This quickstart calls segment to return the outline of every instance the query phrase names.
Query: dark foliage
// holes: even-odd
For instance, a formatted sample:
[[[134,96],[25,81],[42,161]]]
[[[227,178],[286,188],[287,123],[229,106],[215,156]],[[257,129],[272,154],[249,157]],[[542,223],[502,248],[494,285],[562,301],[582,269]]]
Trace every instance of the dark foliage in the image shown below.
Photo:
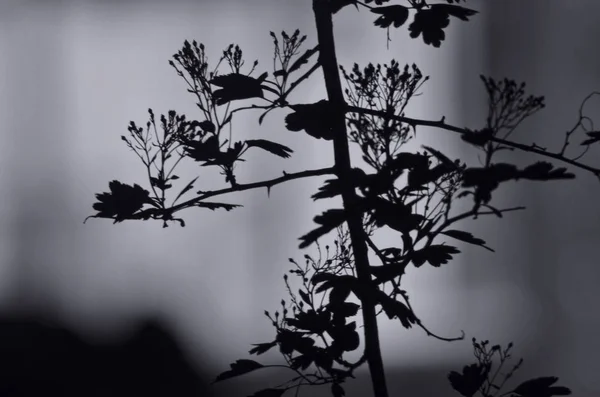
[[[368,361],[375,391],[387,396],[378,337],[369,330],[382,312],[405,328],[420,327],[428,336],[445,341],[463,340],[465,335],[449,338],[436,335],[425,326],[414,311],[406,291],[399,288],[408,265],[420,268],[427,263],[435,268],[447,265],[462,251],[439,238],[478,246],[494,253],[484,240],[457,225],[462,221],[490,215],[498,217],[525,207],[497,208],[493,192],[510,181],[549,181],[573,179],[576,175],[565,167],[584,169],[600,179],[600,170],[579,161],[589,148],[600,141],[600,132],[587,130],[583,121],[591,121],[583,112],[583,105],[596,91],[583,101],[576,126],[566,133],[562,148],[557,151],[508,140],[522,121],[544,108],[544,96],[525,95],[525,83],[480,76],[488,97],[488,113],[484,124],[470,129],[448,124],[444,117],[435,121],[405,117],[406,106],[428,79],[415,64],[402,66],[395,60],[383,65],[370,63],[361,68],[356,62],[350,71],[336,64],[332,16],[349,5],[366,8],[378,16],[373,24],[387,29],[408,24],[409,37],[422,39],[424,43],[438,48],[446,37],[445,30],[453,19],[468,21],[477,11],[457,5],[466,1],[452,0],[431,4],[424,0],[406,0],[406,5],[388,4],[389,0],[313,0],[319,43],[310,49],[302,48],[307,37],[296,30],[291,34],[269,32],[274,44],[273,71],[251,76],[259,62],[255,61],[250,71],[242,72],[244,61],[240,47],[231,43],[217,63],[228,63],[231,72],[209,71],[204,45],[187,41],[170,63],[194,95],[203,121],[189,120],[173,111],[160,117],[160,138],[152,110],[145,130],[130,122],[130,139],[121,137],[145,165],[152,191],[114,181],[109,184],[111,192],[97,195],[96,218],[157,220],[185,222],[172,214],[193,207],[230,210],[240,205],[209,202],[205,199],[223,194],[266,187],[268,194],[274,185],[299,178],[329,175],[312,199],[342,198],[343,208],[329,209],[313,218],[318,227],[301,237],[300,248],[316,245],[320,257],[305,256],[304,267],[290,258],[300,285],[290,286],[287,273],[284,280],[291,302],[281,301],[281,310],[264,313],[276,330],[272,341],[254,344],[248,354],[259,356],[277,347],[289,369],[297,375],[286,383],[254,393],[255,397],[281,396],[286,391],[308,385],[330,385],[333,397],[345,396],[344,383],[356,369]],[[258,138],[235,142],[229,129],[237,112],[260,109],[259,125],[270,111],[289,107],[285,120],[286,129],[333,143],[336,162],[335,167],[291,173],[259,182],[239,183],[234,170],[244,161],[245,150],[255,147],[281,158],[288,158],[293,151],[283,144]],[[478,362],[448,376],[452,388],[465,397],[480,393],[485,397],[494,397],[521,362],[499,384],[491,373],[493,355],[499,354],[501,367],[510,354],[496,345],[487,351],[487,342],[472,341]],[[172,172],[183,157],[221,171],[227,187],[211,191],[197,190],[198,196],[178,205],[177,200],[193,188],[198,178],[189,181],[168,206],[165,192],[180,178]],[[401,150],[416,134],[418,126],[451,131],[480,155],[480,164],[472,165],[449,157],[437,148],[426,146],[412,153]],[[327,83],[328,99],[302,104],[289,103],[290,93],[320,68]],[[545,397],[570,394],[570,389],[554,385],[558,378],[544,377],[526,381],[502,396]],[[215,382],[272,367],[252,360],[236,360]],[[504,150],[520,150],[542,158],[523,168],[497,157]],[[574,158],[565,154],[572,135],[581,128],[586,134],[583,153]],[[384,227],[397,234],[397,246],[380,248],[374,235]],[[356,144],[369,170],[350,165],[348,143]],[[322,251],[319,242],[336,230],[335,249]],[[346,354],[360,349],[362,339],[374,349],[362,352],[357,360],[349,361]],[[229,110],[238,100],[250,100],[258,103]],[[467,199],[467,209],[459,212],[455,203]],[[164,166],[174,154],[180,157],[170,168]],[[342,92],[339,69],[347,87]],[[371,253],[381,265],[372,265]]]
[[[488,348],[489,340],[478,342],[473,338],[474,355],[479,362],[463,367],[462,374],[452,370],[448,376],[451,386],[460,394],[465,397],[473,397],[478,391],[484,397],[496,396],[499,391],[523,363],[523,358],[507,373],[503,373],[503,380],[497,379],[497,375],[501,373],[500,370],[507,361],[511,358],[510,351],[512,347],[512,342],[503,351],[498,344]],[[562,386],[551,386],[558,381],[558,377],[541,377],[524,381],[511,391],[500,394],[518,397],[547,397],[567,395],[571,395],[571,390]],[[492,372],[493,358],[497,355],[500,361],[495,370]]]

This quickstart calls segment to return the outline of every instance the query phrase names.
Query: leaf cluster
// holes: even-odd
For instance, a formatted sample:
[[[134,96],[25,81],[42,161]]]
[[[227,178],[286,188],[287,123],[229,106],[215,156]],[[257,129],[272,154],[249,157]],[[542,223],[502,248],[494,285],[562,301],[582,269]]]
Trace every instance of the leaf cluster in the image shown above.
[[[506,373],[499,372],[511,357],[510,352],[513,344],[509,343],[504,350],[498,344],[489,348],[489,340],[477,342],[473,337],[474,354],[478,362],[463,367],[462,373],[451,371],[448,376],[452,388],[464,397],[472,397],[478,392],[484,397],[496,397],[505,384],[523,364],[522,358]],[[523,382],[513,389],[499,395],[514,397],[546,397],[570,395],[572,390],[563,386],[552,386],[558,381],[558,377],[538,377]],[[493,358],[497,355],[500,361],[496,368],[493,372]]]
[[[356,321],[351,319],[359,313],[360,305],[349,300],[356,279],[352,263],[353,259],[348,243],[348,233],[342,228],[338,228],[338,238],[334,241],[335,249],[331,251],[328,245],[323,252],[318,244],[318,259],[305,254],[303,266],[290,257],[289,261],[295,266],[288,271],[300,280],[300,289],[291,286],[288,274],[284,275],[284,281],[291,301],[281,300],[281,309],[275,311],[273,315],[265,310],[265,315],[276,330],[276,338],[269,342],[255,344],[249,353],[253,355],[261,355],[277,346],[285,360],[287,368],[294,372],[297,376],[276,387],[262,390],[252,396],[272,395],[280,395],[288,389],[299,389],[306,385],[321,385],[330,384],[333,396],[343,396],[345,392],[342,385],[348,377],[354,377],[353,371],[365,362],[364,354],[356,362],[348,362],[344,355],[359,348],[360,341]],[[232,370],[220,374],[215,381],[219,381],[244,374],[254,369],[276,367],[272,365],[263,365],[251,360],[239,360],[232,365]],[[240,361],[246,363],[243,367],[238,366]]]
[[[389,65],[374,65],[370,63],[362,69],[355,63],[351,71],[347,72],[342,65],[340,69],[347,85],[344,92],[349,105],[359,107],[367,107],[381,112],[387,116],[379,117],[373,115],[352,113],[348,115],[349,140],[360,146],[363,153],[363,160],[372,167],[377,168],[383,156],[388,158],[396,154],[400,147],[408,142],[411,138],[409,126],[394,119],[390,116],[397,115],[402,116],[409,101],[429,78],[423,76],[419,68],[414,63],[410,68],[407,64],[402,69],[396,60],[392,59]]]
[[[374,22],[374,25],[383,28],[388,28],[393,25],[395,28],[399,28],[407,22],[412,11],[414,11],[413,19],[408,28],[411,38],[417,38],[421,36],[425,44],[440,47],[442,41],[444,41],[446,36],[444,31],[450,24],[451,17],[465,21],[478,12],[474,10],[453,4],[453,1],[447,1],[447,4],[428,4],[423,0],[408,0],[410,7],[399,5],[394,5],[375,7],[370,8],[370,12],[380,15]],[[377,6],[387,2],[388,1],[376,1]]]

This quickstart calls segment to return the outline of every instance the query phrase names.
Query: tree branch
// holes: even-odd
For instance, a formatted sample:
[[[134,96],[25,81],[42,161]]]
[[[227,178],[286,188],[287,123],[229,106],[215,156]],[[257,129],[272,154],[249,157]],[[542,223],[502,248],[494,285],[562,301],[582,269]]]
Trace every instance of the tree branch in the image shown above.
[[[409,124],[414,128],[417,126],[427,126],[446,130],[462,134],[472,132],[465,128],[458,127],[445,123],[444,118],[439,121],[422,120],[389,114],[385,112],[352,106],[347,106],[346,111],[354,113],[371,115],[388,118]],[[560,153],[549,152],[541,148],[535,144],[527,145],[514,142],[492,136],[489,140],[497,143],[524,151],[555,159],[590,172],[596,176],[600,181],[600,169],[589,166],[572,159],[566,158]]]
[[[183,209],[193,206],[197,203],[208,198],[230,193],[260,188],[265,188],[269,191],[273,186],[292,180],[335,173],[333,167],[326,168],[311,170],[307,170],[295,173],[289,173],[283,172],[283,176],[269,180],[245,184],[239,184],[234,187],[225,188],[219,190],[198,192],[199,196],[162,211],[162,212],[170,215]],[[157,209],[149,209],[136,214],[134,219],[141,219],[150,212],[157,213]]]
[[[367,285],[372,284],[369,266],[368,251],[364,236],[361,213],[357,211],[358,205],[358,198],[352,183],[350,154],[346,126],[345,103],[340,79],[335,47],[332,16],[329,0],[313,0],[313,7],[318,36],[319,54],[319,62],[323,71],[327,93],[331,109],[331,120],[333,124],[333,142],[336,173],[342,185],[342,198],[344,207],[348,212],[347,222],[351,241],[352,250],[354,254],[357,277],[360,284]],[[388,397],[388,393],[381,351],[376,313],[376,303],[372,297],[366,295],[361,301],[364,327],[365,351],[375,397]]]

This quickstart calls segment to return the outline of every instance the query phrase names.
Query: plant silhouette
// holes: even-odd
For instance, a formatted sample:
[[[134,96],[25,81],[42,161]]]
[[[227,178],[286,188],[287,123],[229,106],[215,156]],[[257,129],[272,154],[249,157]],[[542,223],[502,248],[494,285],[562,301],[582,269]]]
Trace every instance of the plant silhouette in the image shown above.
[[[588,150],[600,141],[600,133],[585,128],[584,104],[596,91],[582,101],[577,124],[566,133],[562,147],[556,151],[510,139],[521,122],[544,108],[544,97],[526,94],[524,82],[480,76],[488,97],[489,111],[484,125],[473,128],[457,127],[443,117],[420,119],[405,116],[406,105],[428,79],[415,64],[402,66],[396,59],[387,64],[352,65],[351,70],[338,65],[333,32],[333,16],[348,6],[372,12],[376,28],[400,28],[407,24],[410,37],[437,48],[446,40],[445,30],[451,22],[467,21],[478,13],[456,0],[434,2],[422,0],[312,0],[317,37],[316,45],[306,48],[301,32],[270,34],[274,47],[274,70],[253,77],[258,61],[246,69],[241,47],[233,44],[226,48],[215,66],[210,68],[203,43],[186,41],[170,62],[196,99],[201,121],[171,111],[157,119],[151,109],[144,129],[131,121],[128,136],[121,137],[145,165],[151,190],[112,181],[109,192],[98,194],[93,217],[113,219],[115,223],[127,220],[163,220],[163,227],[174,221],[185,227],[185,221],[174,215],[190,207],[231,210],[240,205],[208,200],[232,192],[271,187],[296,179],[326,175],[330,177],[312,197],[316,200],[342,198],[342,208],[332,208],[313,218],[318,227],[302,236],[299,248],[316,245],[319,255],[315,259],[306,253],[304,265],[290,258],[293,268],[289,271],[300,279],[300,288],[290,285],[287,274],[283,277],[291,299],[281,301],[281,310],[265,314],[276,330],[273,340],[256,344],[248,353],[258,356],[277,346],[293,376],[288,382],[258,391],[253,397],[274,397],[307,385],[330,385],[333,397],[345,396],[344,383],[364,363],[369,369],[375,397],[389,396],[381,354],[377,317],[382,313],[407,328],[419,327],[431,337],[447,341],[461,340],[466,336],[440,337],[428,329],[418,317],[400,283],[408,265],[444,267],[461,252],[457,246],[438,241],[441,236],[494,251],[485,241],[457,225],[463,221],[491,215],[502,219],[505,213],[520,211],[525,207],[500,208],[493,201],[493,193],[507,181],[555,181],[575,178],[574,170],[589,172],[600,179],[600,170],[580,161]],[[246,183],[238,182],[235,172],[248,149],[257,148],[284,159],[292,156],[293,150],[279,143],[261,139],[236,141],[225,133],[239,111],[260,110],[259,125],[272,110],[287,110],[284,121],[288,130],[332,143],[334,154],[332,167],[285,173],[276,178]],[[556,377],[533,378],[504,393],[500,390],[512,372],[502,381],[497,380],[498,370],[509,357],[510,346],[505,349],[472,340],[478,362],[449,375],[450,386],[461,395],[540,397],[571,394],[568,388],[554,385]],[[422,126],[452,132],[484,160],[477,166],[449,158],[437,148],[425,146],[413,153],[402,150]],[[181,198],[192,190],[198,178],[188,181],[168,204],[167,192],[179,178],[173,171],[183,158],[192,159],[203,167],[218,168],[227,185],[220,190],[196,191],[196,196],[179,203]],[[321,68],[328,97],[313,103],[290,103],[292,91]],[[240,359],[216,378],[217,382],[278,365],[265,365],[249,359]],[[504,161],[498,154],[505,150],[529,152],[537,159],[524,168]],[[400,235],[400,247],[382,247],[376,243],[376,232],[387,229]],[[349,144],[358,145],[368,170],[351,165]],[[583,153],[567,154],[577,136],[586,134],[579,143]],[[364,347],[358,361],[348,361],[347,353],[359,350],[362,341]],[[334,248],[319,242],[335,231]],[[468,202],[471,209],[457,212],[455,202]],[[367,253],[374,253],[380,264],[371,264]],[[492,359],[497,355],[500,361],[494,373]],[[253,102],[247,106],[235,105],[240,99]],[[227,63],[229,71],[219,71]]]
[[[108,343],[91,343],[58,322],[37,316],[5,316],[0,319],[0,345],[1,365],[0,395],[8,397],[49,395],[56,396],[157,396],[205,396],[208,386],[187,359],[170,331],[158,317],[151,317],[139,321],[135,332],[123,341]]]

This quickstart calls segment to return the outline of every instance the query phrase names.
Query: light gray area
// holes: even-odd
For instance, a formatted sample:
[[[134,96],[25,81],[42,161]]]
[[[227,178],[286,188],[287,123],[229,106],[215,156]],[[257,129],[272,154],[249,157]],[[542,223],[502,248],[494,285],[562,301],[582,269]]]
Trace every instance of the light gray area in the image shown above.
[[[216,373],[246,353],[251,343],[267,341],[273,330],[261,314],[264,309],[274,310],[285,293],[281,277],[288,268],[287,257],[301,258],[297,237],[311,229],[313,216],[333,204],[311,202],[320,180],[294,182],[274,188],[269,199],[263,190],[223,198],[246,207],[232,212],[190,211],[182,213],[189,226],[162,228],[159,222],[113,224],[104,220],[81,221],[92,212],[93,194],[108,190],[108,180],[144,183],[144,168],[119,138],[131,119],[143,126],[150,106],[158,115],[172,109],[194,115],[194,101],[167,62],[187,38],[206,43],[213,60],[230,41],[241,44],[249,63],[256,58],[270,71],[271,45],[268,31],[302,29],[314,44],[315,36],[309,0],[158,2],[78,1],[3,2],[0,6],[0,182],[4,188],[0,203],[1,233],[0,294],[4,307],[39,308],[60,315],[83,331],[104,337],[121,329],[138,312],[158,310],[180,325],[180,333],[199,361],[214,363]],[[557,375],[580,396],[597,395],[600,389],[589,353],[598,350],[599,317],[592,304],[598,301],[595,245],[599,240],[598,183],[581,172],[579,180],[541,184],[518,184],[498,193],[499,206],[527,205],[528,211],[466,226],[499,251],[495,254],[465,246],[463,255],[445,268],[410,271],[405,282],[417,312],[432,329],[445,336],[457,336],[462,328],[468,335],[504,343],[514,339],[516,352],[527,360],[522,376]],[[441,50],[426,46],[419,40],[409,40],[405,27],[393,34],[389,52],[385,47],[385,31],[372,26],[373,15],[345,10],[336,17],[340,63],[388,62],[393,56],[402,63],[416,63],[431,79],[411,107],[411,115],[476,127],[483,121],[486,105],[479,73],[527,81],[530,93],[547,95],[547,108],[514,135],[523,142],[558,148],[564,132],[576,121],[578,106],[587,93],[600,88],[595,41],[599,4],[594,1],[508,1],[469,1],[470,6],[483,12],[468,23],[453,21]],[[428,374],[435,373],[442,391],[447,390],[444,368],[456,368],[471,361],[469,341],[450,345],[425,337],[419,329],[407,330],[384,322],[382,332],[392,393],[409,381],[432,385]],[[236,136],[272,139],[292,147],[296,153],[290,160],[278,160],[264,156],[250,157],[240,170],[240,180],[251,181],[299,170],[330,165],[331,147],[284,128],[282,111],[258,126],[254,114],[247,114],[234,123]],[[476,161],[473,152],[463,152],[460,140],[451,133],[424,129],[418,141]],[[325,97],[318,74],[295,97],[301,103]],[[201,179],[204,189],[221,186],[214,174]],[[589,115],[598,117],[599,97],[588,104]],[[195,175],[196,166],[189,163],[181,177]],[[534,162],[531,155],[518,155],[517,161]],[[600,166],[597,152],[586,158]],[[358,385],[349,395],[368,389]]]

